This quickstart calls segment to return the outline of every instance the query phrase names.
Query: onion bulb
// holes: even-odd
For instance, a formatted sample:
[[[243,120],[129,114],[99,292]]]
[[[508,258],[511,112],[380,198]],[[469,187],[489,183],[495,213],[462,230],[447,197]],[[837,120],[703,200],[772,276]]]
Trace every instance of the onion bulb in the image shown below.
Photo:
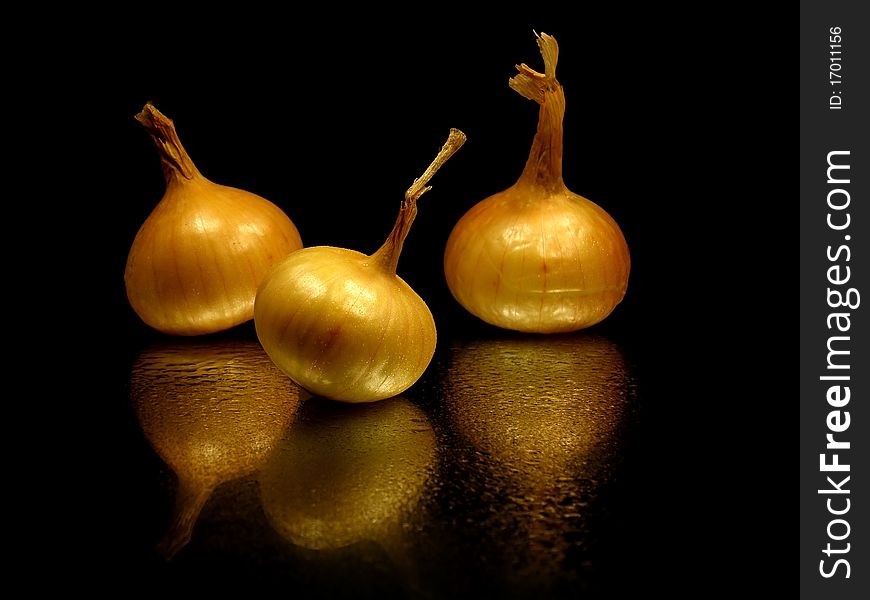
[[[607,317],[625,295],[630,267],[629,250],[620,228],[607,212],[591,201],[567,189],[562,177],[564,92],[555,75],[559,47],[554,37],[542,34],[536,38],[545,62],[545,73],[538,73],[524,64],[517,66],[519,74],[509,80],[510,87],[523,96],[540,104],[538,127],[525,168],[515,185],[476,204],[457,223],[449,236],[444,257],[445,276],[451,293],[463,307],[483,321],[502,328],[525,332],[548,333],[574,331],[594,325]]]
[[[135,118],[144,125],[158,149],[166,182],[164,196],[137,233],[128,256],[125,273],[126,292],[132,308],[145,323],[164,333],[178,335],[201,335],[228,329],[251,319],[256,291],[263,278],[273,265],[289,253],[302,247],[302,241],[296,227],[283,211],[267,200],[250,192],[214,183],[200,173],[182,146],[173,123],[149,102]]]
[[[453,128],[446,143],[427,170],[406,192],[395,224],[385,243],[371,255],[347,249],[326,246],[310,247],[290,254],[267,275],[256,296],[254,323],[259,340],[270,357],[294,381],[316,395],[347,402],[369,402],[395,396],[414,384],[426,369],[434,353],[436,342],[436,330],[433,317],[425,302],[395,271],[404,241],[416,216],[418,198],[431,188],[426,185],[434,174],[465,141],[465,134]]]

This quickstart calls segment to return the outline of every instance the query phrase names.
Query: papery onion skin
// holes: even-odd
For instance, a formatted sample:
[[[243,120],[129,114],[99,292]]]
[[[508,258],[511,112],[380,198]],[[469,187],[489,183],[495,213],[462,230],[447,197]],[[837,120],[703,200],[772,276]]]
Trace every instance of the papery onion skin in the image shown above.
[[[128,299],[135,312],[148,325],[164,333],[189,336],[213,333],[230,328],[252,319],[256,291],[265,276],[275,263],[303,245],[298,230],[286,214],[273,203],[251,192],[214,183],[200,173],[182,147],[171,122],[149,104],[137,118],[146,125],[160,151],[167,186],[163,198],[138,231],[131,248],[125,270],[125,282]]]
[[[596,325],[610,314],[626,293],[630,267],[629,249],[622,232],[612,217],[595,203],[569,190],[562,179],[562,123],[565,107],[564,93],[555,76],[558,47],[553,37],[541,33],[538,42],[545,60],[546,74],[536,73],[525,65],[518,66],[520,73],[509,82],[515,91],[541,105],[537,132],[523,173],[513,186],[480,202],[469,210],[455,225],[447,241],[444,258],[445,277],[452,295],[467,311],[493,326],[529,333],[553,333],[574,331]]]
[[[402,393],[420,378],[432,359],[436,345],[436,326],[428,306],[410,286],[395,273],[404,241],[417,214],[417,199],[426,192],[429,179],[465,141],[465,134],[452,128],[450,136],[433,162],[407,191],[392,231],[382,246],[370,256],[353,250],[324,246],[306,248],[289,255],[274,268],[261,285],[256,297],[254,322],[258,338],[273,361],[295,382],[316,395],[351,403],[382,400]]]
[[[422,298],[399,276],[387,277],[368,255],[351,250],[331,247],[312,247],[291,254],[269,274],[258,293],[255,309],[255,324],[258,337],[274,362],[297,383],[314,394],[347,402],[368,402],[392,397],[407,389],[420,378],[430,362],[436,348],[436,328],[432,314]]]
[[[566,189],[531,203],[518,202],[513,189],[495,195],[477,204],[460,219],[449,238],[445,255],[445,272],[449,288],[458,302],[473,314],[490,324],[506,329],[534,333],[568,332],[588,327],[605,319],[624,297],[630,265],[628,249],[618,225],[602,208]]]

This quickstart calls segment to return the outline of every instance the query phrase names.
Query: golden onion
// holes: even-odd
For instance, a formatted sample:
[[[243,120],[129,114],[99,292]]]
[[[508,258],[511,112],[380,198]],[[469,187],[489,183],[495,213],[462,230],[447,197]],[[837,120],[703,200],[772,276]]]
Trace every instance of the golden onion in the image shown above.
[[[280,208],[260,196],[243,190],[214,183],[200,173],[182,146],[173,123],[148,102],[136,117],[146,128],[158,149],[166,182],[166,189],[162,199],[138,231],[129,253],[125,273],[126,292],[132,308],[145,323],[164,333],[179,335],[196,335],[212,333],[230,328],[253,318],[254,300],[257,288],[270,268],[289,253],[302,247],[302,241],[294,224]]]
[[[545,64],[545,73],[536,72],[524,64],[518,66],[519,73],[509,81],[511,88],[540,105],[538,126],[528,160],[519,179],[513,186],[482,201],[470,209],[457,223],[449,236],[444,257],[444,270],[449,289],[455,298],[465,309],[486,322],[502,328],[526,332],[548,333],[574,331],[594,325],[608,316],[625,295],[630,267],[629,250],[620,228],[606,211],[591,201],[568,190],[562,178],[563,122],[566,98],[555,74],[559,47],[552,36],[541,34],[537,39]]]
[[[314,394],[345,402],[368,402],[395,396],[414,384],[426,369],[434,353],[436,342],[436,328],[431,312],[423,299],[395,272],[403,244],[417,213],[417,199],[426,192],[429,179],[465,141],[465,135],[454,128],[435,160],[407,191],[394,227],[384,244],[372,256],[348,249],[324,246],[307,248],[290,254],[269,273],[257,293],[255,307],[255,328],[263,347],[275,363],[296,382]]]

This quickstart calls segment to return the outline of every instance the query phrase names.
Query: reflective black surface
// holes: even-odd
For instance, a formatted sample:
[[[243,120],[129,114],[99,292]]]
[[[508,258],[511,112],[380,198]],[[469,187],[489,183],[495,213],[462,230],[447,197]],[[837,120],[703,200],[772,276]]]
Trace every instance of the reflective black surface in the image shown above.
[[[232,584],[286,586],[294,597],[367,597],[385,594],[418,598],[447,598],[468,593],[512,597],[553,597],[610,587],[624,553],[614,545],[627,521],[625,476],[639,428],[642,398],[632,363],[619,343],[600,333],[533,337],[499,331],[475,338],[443,340],[424,378],[400,397],[367,405],[345,405],[310,396],[275,369],[246,327],[228,334],[196,340],[171,339],[145,343],[130,364],[124,447],[130,468],[117,480],[127,486],[121,497],[124,571],[156,589],[166,586],[204,591]]]

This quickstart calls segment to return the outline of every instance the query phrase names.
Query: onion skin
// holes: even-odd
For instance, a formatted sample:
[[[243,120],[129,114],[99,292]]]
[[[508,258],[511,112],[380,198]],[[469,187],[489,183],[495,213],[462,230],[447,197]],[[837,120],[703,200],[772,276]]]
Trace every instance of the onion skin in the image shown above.
[[[258,338],[273,361],[295,382],[316,395],[350,403],[377,401],[396,396],[414,384],[422,375],[434,355],[437,334],[433,317],[427,305],[395,272],[403,244],[417,213],[417,199],[429,189],[427,182],[447,159],[461,147],[466,138],[460,130],[452,129],[447,141],[432,163],[407,191],[392,231],[380,248],[370,256],[353,250],[324,246],[305,248],[288,256],[276,266],[263,282],[256,297],[254,322]]]
[[[585,328],[600,322],[610,314],[625,294],[630,262],[627,245],[617,224],[605,211],[592,202],[566,189],[545,197],[537,198],[534,203],[522,203],[513,187],[480,202],[460,219],[449,238],[445,254],[445,269],[448,285],[455,299],[470,312],[490,324],[506,329],[535,333],[568,332]]]
[[[558,48],[553,37],[543,33],[537,40],[545,60],[546,74],[538,73],[524,65],[518,66],[520,74],[509,81],[514,91],[541,104],[537,132],[523,173],[513,186],[482,201],[470,209],[455,225],[447,241],[444,258],[445,277],[452,295],[466,310],[488,323],[501,328],[531,333],[554,333],[575,331],[597,324],[609,315],[625,296],[630,268],[629,248],[619,227],[606,211],[591,201],[569,190],[562,179],[563,120],[565,108],[564,92],[555,77]]]
[[[258,293],[255,309],[255,324],[258,337],[274,362],[297,383],[316,395],[348,402],[368,402],[395,396],[415,383],[430,363],[436,347],[436,327],[431,312],[420,296],[400,277],[386,273],[370,256],[352,250],[330,247],[312,247],[291,254],[269,274]]]
[[[137,118],[145,125],[159,149],[166,182],[166,190],[160,202],[138,231],[131,248],[125,270],[125,282],[128,299],[135,312],[148,325],[166,334],[192,336],[222,331],[252,319],[256,291],[265,276],[275,263],[291,252],[302,247],[302,241],[294,224],[280,208],[258,195],[239,189],[214,183],[200,174],[182,147],[171,121],[149,104]]]

